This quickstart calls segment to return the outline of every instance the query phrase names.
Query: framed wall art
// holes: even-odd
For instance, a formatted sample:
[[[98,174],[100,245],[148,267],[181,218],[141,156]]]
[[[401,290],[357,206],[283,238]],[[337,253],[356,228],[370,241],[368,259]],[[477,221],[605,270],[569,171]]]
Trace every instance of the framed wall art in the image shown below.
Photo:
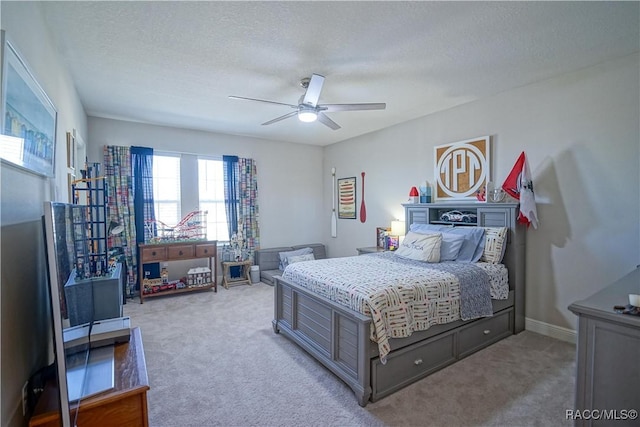
[[[338,179],[338,218],[343,219],[356,219],[356,177],[350,177],[348,178],[342,178]]]
[[[1,49],[0,56],[2,62],[1,67],[1,80],[2,88],[0,109],[2,133],[0,147],[0,158],[6,161],[38,174],[46,176],[53,176],[54,170],[54,158],[56,138],[56,128],[57,112],[52,102],[37,82],[24,61],[20,56],[14,45],[7,39],[6,34],[3,30],[0,34]]]
[[[435,178],[435,198],[440,201],[457,200],[478,201],[476,195],[484,189],[490,180],[490,136],[485,136],[458,142],[436,146],[434,154],[435,164],[434,170]]]
[[[67,168],[74,172],[75,168],[76,148],[75,133],[75,129],[73,132],[66,132],[67,152]]]

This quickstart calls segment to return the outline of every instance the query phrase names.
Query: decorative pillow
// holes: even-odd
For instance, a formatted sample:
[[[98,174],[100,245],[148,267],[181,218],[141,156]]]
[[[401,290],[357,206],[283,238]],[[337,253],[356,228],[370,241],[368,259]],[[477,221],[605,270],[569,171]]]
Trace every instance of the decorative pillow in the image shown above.
[[[280,270],[284,270],[288,264],[287,258],[291,256],[296,256],[300,255],[313,254],[313,249],[308,247],[296,250],[284,252],[279,253],[280,260],[279,267]]]
[[[411,224],[410,231],[422,234],[438,232],[457,235],[464,236],[464,241],[455,259],[456,262],[478,262],[482,255],[485,243],[484,237],[485,231],[483,227],[460,226],[456,226],[429,224]]]
[[[438,263],[440,260],[440,250],[442,239],[442,233],[422,234],[414,233],[410,231],[405,237],[399,249],[395,251],[395,254],[401,257],[421,261],[425,261],[431,263]]]
[[[314,254],[312,253],[310,254],[299,255],[291,256],[287,257],[286,262],[287,260],[287,265],[288,265],[299,262],[315,260]]]
[[[506,238],[508,230],[506,227],[485,227],[485,243],[483,252],[480,260],[491,263],[500,263],[503,259],[506,248]]]
[[[455,261],[457,258],[460,251],[465,240],[465,237],[461,235],[458,235],[445,232],[442,232],[442,240],[440,252],[440,261]]]

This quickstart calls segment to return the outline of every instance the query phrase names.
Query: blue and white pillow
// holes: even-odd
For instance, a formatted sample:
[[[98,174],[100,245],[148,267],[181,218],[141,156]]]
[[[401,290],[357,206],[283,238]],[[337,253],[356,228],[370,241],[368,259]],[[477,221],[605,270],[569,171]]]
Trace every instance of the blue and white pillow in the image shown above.
[[[313,249],[308,247],[291,251],[281,252],[279,254],[280,261],[279,266],[279,270],[284,270],[289,263],[288,261],[288,257],[302,255],[313,254]]]

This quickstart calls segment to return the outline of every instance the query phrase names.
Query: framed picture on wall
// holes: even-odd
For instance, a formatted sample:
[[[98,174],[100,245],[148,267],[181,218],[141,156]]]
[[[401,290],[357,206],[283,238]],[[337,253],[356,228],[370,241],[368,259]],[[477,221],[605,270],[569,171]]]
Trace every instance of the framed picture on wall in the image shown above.
[[[75,135],[75,131],[66,133],[67,145],[67,168],[74,172],[75,168],[76,146]]]
[[[38,174],[46,176],[53,176],[54,170],[54,158],[56,138],[56,128],[57,112],[52,102],[40,86],[12,43],[7,39],[5,31],[0,31],[1,50],[0,55],[2,63],[0,69],[1,74],[2,96],[0,107],[1,134],[0,156],[3,160]]]
[[[356,219],[356,177],[350,177],[348,178],[344,178],[338,179],[338,218],[343,219]]]
[[[453,201],[457,200],[478,201],[485,198],[477,196],[485,190],[487,184],[490,180],[490,136],[485,136],[434,147],[434,155],[435,163],[434,167],[435,189],[435,199],[441,201]]]

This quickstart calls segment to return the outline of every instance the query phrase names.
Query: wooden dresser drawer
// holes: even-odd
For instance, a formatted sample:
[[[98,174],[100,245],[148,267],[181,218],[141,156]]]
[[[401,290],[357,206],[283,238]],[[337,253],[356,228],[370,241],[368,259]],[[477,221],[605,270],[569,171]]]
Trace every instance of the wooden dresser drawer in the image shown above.
[[[375,394],[371,400],[376,400],[393,392],[455,361],[455,334],[451,333],[443,336],[438,336],[434,339],[426,342],[422,342],[394,352],[388,356],[387,362],[383,369],[379,359],[374,360],[372,368],[372,387]]]
[[[143,247],[141,253],[142,264],[143,263],[157,261],[161,261],[166,259],[166,247]]]
[[[459,357],[464,357],[469,354],[503,338],[511,334],[513,318],[513,311],[510,309],[490,317],[485,318],[474,323],[470,326],[460,331],[458,341]]]
[[[194,254],[194,245],[176,245],[174,246],[168,246],[167,251],[168,259],[171,260],[188,259],[193,258]]]
[[[195,246],[195,256],[198,258],[206,258],[216,256],[217,248],[216,249],[216,244],[199,244]]]

